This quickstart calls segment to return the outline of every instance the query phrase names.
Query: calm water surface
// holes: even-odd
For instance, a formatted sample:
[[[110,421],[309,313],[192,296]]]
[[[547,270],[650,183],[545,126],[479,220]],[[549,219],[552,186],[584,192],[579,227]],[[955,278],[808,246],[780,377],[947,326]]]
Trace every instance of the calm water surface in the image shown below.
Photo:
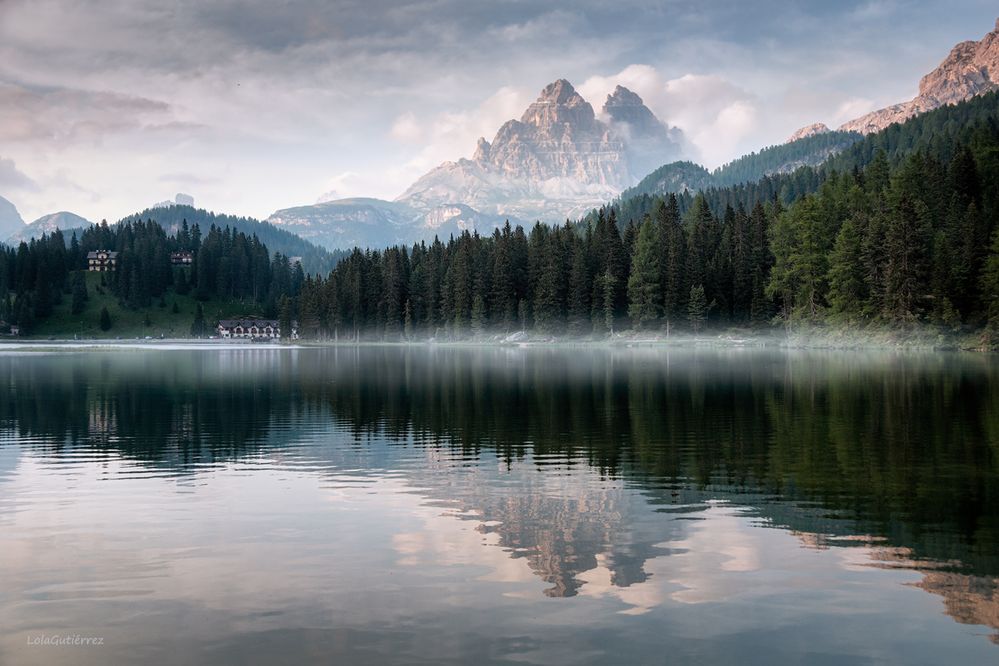
[[[999,652],[999,360],[985,356],[696,351],[690,352],[386,348],[0,352],[0,664],[394,664],[897,663],[996,664]],[[38,645],[45,636],[103,638],[100,646]]]

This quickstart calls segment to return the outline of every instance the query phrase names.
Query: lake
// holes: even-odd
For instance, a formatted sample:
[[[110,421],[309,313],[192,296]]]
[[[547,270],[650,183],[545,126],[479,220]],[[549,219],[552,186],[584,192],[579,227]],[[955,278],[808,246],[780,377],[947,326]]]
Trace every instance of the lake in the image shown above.
[[[806,352],[756,350],[526,349],[453,347],[181,348],[0,353],[0,664],[338,664],[999,663],[999,360],[988,355]]]

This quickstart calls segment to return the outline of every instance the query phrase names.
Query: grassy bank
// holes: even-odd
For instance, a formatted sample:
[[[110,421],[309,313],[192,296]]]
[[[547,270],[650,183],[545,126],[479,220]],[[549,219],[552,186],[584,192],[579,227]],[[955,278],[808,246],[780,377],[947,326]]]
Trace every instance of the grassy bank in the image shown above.
[[[72,296],[65,294],[50,316],[36,323],[28,338],[89,339],[102,339],[150,337],[182,338],[189,336],[198,301],[192,294],[181,295],[169,290],[161,301],[155,299],[150,307],[137,309],[124,308],[106,286],[101,288],[101,274],[94,272],[85,272],[89,297],[83,312],[75,315],[71,312]],[[206,322],[210,325],[217,319],[257,313],[259,307],[250,302],[210,300],[201,302]],[[102,331],[99,326],[101,309],[106,307],[111,317],[112,325],[110,330]]]

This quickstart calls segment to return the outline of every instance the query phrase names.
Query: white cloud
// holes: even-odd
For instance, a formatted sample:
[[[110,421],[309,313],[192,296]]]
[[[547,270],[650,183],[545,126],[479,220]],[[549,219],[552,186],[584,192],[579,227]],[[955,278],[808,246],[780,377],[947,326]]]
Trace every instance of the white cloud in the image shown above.
[[[390,135],[397,140],[404,142],[414,142],[420,140],[423,135],[422,129],[413,112],[407,111],[396,118],[390,130]]]
[[[439,112],[421,120],[411,111],[400,114],[393,123],[389,133],[392,138],[404,143],[420,143],[420,148],[397,165],[388,167],[376,173],[345,172],[327,181],[327,188],[345,197],[359,196],[376,192],[383,196],[397,196],[416,179],[431,169],[446,161],[454,161],[462,157],[471,157],[481,136],[490,142],[503,122],[518,117],[535,97],[524,88],[502,87],[477,105],[462,111],[448,110]]]
[[[654,113],[669,125],[681,128],[698,153],[697,157],[710,167],[717,166],[744,153],[748,142],[752,149],[760,147],[750,142],[759,125],[758,101],[753,95],[720,76],[714,75],[686,74],[677,78],[667,79],[654,67],[642,64],[633,64],[614,75],[591,77],[579,87],[580,93],[597,108],[601,107],[605,97],[619,84],[637,93]]]

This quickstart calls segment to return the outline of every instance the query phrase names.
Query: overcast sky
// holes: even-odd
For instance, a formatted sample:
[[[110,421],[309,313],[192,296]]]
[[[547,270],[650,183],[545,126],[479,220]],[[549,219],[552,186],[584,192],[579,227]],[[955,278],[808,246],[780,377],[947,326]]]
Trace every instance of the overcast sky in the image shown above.
[[[477,136],[491,138],[503,120],[517,116],[549,81],[567,77],[597,109],[617,82],[637,91],[663,120],[684,130],[704,163],[712,168],[745,152],[780,141],[801,125],[821,121],[833,126],[877,107],[914,97],[920,76],[935,67],[957,41],[979,39],[993,28],[999,9],[994,0],[935,2],[794,2],[543,0],[284,1],[274,0],[0,0],[0,194],[14,202],[26,220],[65,209],[92,219],[116,219],[180,192],[193,194],[200,207],[264,218],[278,208],[311,203],[324,194],[394,198],[415,178],[443,160],[471,156]]]

